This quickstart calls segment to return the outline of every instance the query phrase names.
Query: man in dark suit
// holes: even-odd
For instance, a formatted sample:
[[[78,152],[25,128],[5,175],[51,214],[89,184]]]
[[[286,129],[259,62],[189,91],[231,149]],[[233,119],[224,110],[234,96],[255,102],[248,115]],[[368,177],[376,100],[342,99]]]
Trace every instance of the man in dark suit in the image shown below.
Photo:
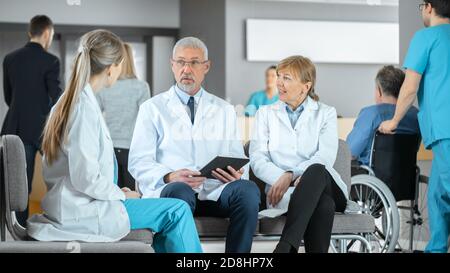
[[[61,93],[59,78],[60,66],[58,58],[47,52],[52,42],[54,32],[52,20],[44,15],[37,15],[31,19],[29,26],[29,33],[30,40],[24,47],[14,51],[6,56],[3,63],[4,83],[4,95],[5,101],[9,108],[2,127],[1,135],[9,134],[18,135],[24,143],[26,153],[28,188],[30,194],[36,153],[40,150],[41,138],[46,119],[52,106],[53,106]],[[19,223],[25,227],[28,216],[28,207],[25,212],[16,214]]]

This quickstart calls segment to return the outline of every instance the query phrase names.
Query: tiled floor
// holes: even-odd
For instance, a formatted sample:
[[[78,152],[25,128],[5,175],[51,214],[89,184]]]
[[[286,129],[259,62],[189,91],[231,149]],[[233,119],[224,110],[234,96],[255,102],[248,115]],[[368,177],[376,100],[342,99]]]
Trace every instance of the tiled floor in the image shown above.
[[[252,253],[272,253],[277,243],[276,241],[257,241],[253,243],[252,248]],[[225,249],[225,242],[223,241],[203,241],[202,244],[203,251],[206,253],[224,253]]]

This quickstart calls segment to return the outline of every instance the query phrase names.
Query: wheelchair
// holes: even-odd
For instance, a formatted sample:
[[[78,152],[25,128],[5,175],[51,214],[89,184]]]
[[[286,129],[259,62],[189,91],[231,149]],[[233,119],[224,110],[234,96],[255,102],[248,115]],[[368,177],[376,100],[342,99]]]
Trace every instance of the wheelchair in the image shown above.
[[[392,252],[397,251],[404,252],[423,251],[429,238],[429,231],[426,193],[427,193],[428,178],[420,174],[420,169],[417,165],[417,154],[421,140],[420,135],[409,135],[405,134],[385,135],[377,132],[373,140],[369,166],[359,165],[352,162],[352,174],[351,199],[364,208],[364,213],[368,213],[375,218],[376,228],[375,237],[370,238],[370,242],[381,252]]]

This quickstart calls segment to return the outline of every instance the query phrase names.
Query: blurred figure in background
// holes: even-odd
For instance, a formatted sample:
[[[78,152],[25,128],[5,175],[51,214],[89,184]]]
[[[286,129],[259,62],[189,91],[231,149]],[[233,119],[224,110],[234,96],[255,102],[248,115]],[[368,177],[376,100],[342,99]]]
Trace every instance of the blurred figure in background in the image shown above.
[[[118,163],[118,183],[119,187],[127,187],[131,189],[135,188],[134,179],[128,171],[128,155],[135,123],[140,105],[150,98],[150,91],[148,83],[137,79],[136,72],[134,64],[133,51],[130,44],[124,44],[125,52],[122,72],[118,80],[113,86],[104,89],[96,95],[101,111],[102,111],[113,142],[114,148]]]
[[[250,98],[247,104],[246,110],[245,112],[246,116],[254,116],[259,108],[259,106],[272,104],[278,101],[279,98],[276,83],[277,77],[276,70],[276,66],[273,65],[266,69],[265,77],[266,79],[265,86],[266,84],[265,90],[258,91],[253,93]]]
[[[36,153],[41,149],[41,137],[46,119],[51,108],[56,102],[61,92],[59,85],[60,64],[57,57],[47,52],[51,45],[53,39],[54,31],[53,24],[50,18],[44,15],[37,15],[31,19],[29,26],[28,33],[30,40],[25,46],[7,55],[3,62],[3,76],[4,95],[5,101],[9,108],[3,124],[1,135],[10,134],[19,136],[24,144],[26,154],[28,189],[30,194],[32,190],[32,183]],[[17,220],[22,226],[26,227],[26,221],[28,217],[28,206],[25,211],[16,213]]]

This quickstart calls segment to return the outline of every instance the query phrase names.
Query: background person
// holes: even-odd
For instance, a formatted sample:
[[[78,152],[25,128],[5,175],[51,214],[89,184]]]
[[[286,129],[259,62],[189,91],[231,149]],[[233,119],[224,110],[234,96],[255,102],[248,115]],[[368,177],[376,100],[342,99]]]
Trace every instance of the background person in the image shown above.
[[[265,84],[266,86],[264,90],[258,91],[253,93],[248,101],[245,114],[248,116],[254,116],[259,108],[264,105],[274,104],[279,99],[278,92],[276,86],[277,75],[276,72],[276,66],[271,66],[266,69],[265,76]]]
[[[3,124],[1,135],[11,134],[18,135],[24,144],[26,156],[27,170],[28,192],[30,194],[32,190],[32,184],[36,153],[41,149],[41,137],[44,125],[51,108],[57,100],[61,92],[59,85],[60,64],[57,57],[47,52],[52,43],[54,32],[53,24],[50,18],[44,15],[37,15],[30,20],[28,32],[30,40],[25,46],[9,54],[4,58],[3,65],[4,96],[5,101],[9,108]],[[16,213],[17,220],[22,226],[26,227],[26,222],[29,212],[27,207],[25,211]]]
[[[128,171],[128,155],[137,115],[141,104],[150,98],[150,91],[148,83],[137,78],[134,64],[133,51],[130,44],[124,43],[125,50],[124,59],[122,65],[122,72],[118,80],[113,86],[104,89],[97,93],[96,97],[112,138],[114,149],[118,164],[118,183],[119,187],[127,187],[131,189],[135,189],[135,182],[133,177]]]

